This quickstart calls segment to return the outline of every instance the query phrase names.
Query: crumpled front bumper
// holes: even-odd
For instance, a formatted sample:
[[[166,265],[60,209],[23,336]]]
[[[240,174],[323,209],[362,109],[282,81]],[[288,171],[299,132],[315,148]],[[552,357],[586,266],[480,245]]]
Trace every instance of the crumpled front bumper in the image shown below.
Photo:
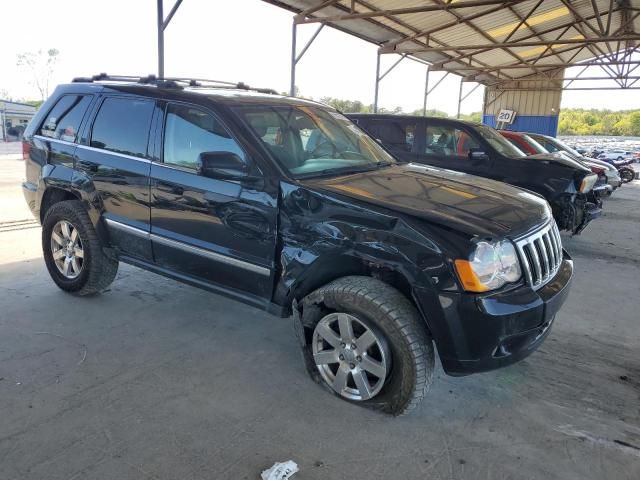
[[[427,289],[414,288],[414,294],[433,337],[444,369],[447,374],[458,376],[500,368],[514,363],[528,356],[540,346],[549,333],[556,315],[568,296],[573,276],[573,262],[565,251],[562,263],[557,275],[544,286],[536,291],[525,285],[507,291],[490,294],[474,294],[454,292],[441,292],[434,294]]]

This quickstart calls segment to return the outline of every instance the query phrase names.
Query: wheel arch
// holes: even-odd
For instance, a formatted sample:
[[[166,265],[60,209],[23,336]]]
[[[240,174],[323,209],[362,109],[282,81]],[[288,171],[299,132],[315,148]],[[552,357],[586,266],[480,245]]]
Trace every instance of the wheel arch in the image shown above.
[[[95,205],[101,203],[96,201],[97,193],[90,194],[91,188],[79,189],[69,182],[60,182],[55,179],[46,177],[42,179],[42,194],[38,216],[41,224],[43,223],[47,213],[51,207],[57,203],[64,201],[75,200],[80,201],[87,213],[100,239],[108,245],[108,233],[101,221],[101,210]]]
[[[53,205],[62,201],[73,200],[81,200],[80,196],[77,193],[67,189],[54,186],[49,186],[43,193],[40,205],[40,210],[39,214],[40,218],[40,223],[43,223],[46,214]]]
[[[283,273],[280,283],[286,289],[284,293],[282,287],[277,294],[280,300],[290,304],[294,301],[299,302],[312,292],[337,279],[349,276],[365,276],[379,279],[399,291],[409,300],[414,303],[411,285],[414,283],[414,278],[409,272],[400,268],[400,264],[392,265],[386,265],[355,255],[341,254],[339,255],[327,255],[320,257],[302,271],[297,268],[293,267]]]

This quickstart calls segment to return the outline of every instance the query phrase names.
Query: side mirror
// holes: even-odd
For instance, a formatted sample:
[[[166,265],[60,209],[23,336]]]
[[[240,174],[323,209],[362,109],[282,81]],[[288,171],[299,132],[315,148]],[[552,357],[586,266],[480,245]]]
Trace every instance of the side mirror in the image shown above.
[[[481,149],[477,148],[471,148],[469,151],[468,155],[470,160],[482,161],[489,160],[489,156]]]
[[[213,151],[199,153],[197,170],[199,175],[211,178],[220,179],[231,179],[240,180],[248,178],[248,165],[236,153],[225,151]]]

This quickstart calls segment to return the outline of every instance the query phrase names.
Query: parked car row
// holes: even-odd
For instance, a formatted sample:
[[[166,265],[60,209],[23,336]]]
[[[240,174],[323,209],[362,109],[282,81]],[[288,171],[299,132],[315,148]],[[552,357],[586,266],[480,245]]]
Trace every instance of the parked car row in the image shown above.
[[[615,149],[611,150],[605,150],[603,151],[595,150],[591,152],[591,156],[595,158],[609,162],[618,165],[626,165],[632,163],[636,161],[640,158],[640,153],[636,152],[619,149]]]
[[[538,134],[529,134],[534,138],[538,140],[549,152],[556,153],[571,157],[588,165],[593,168],[594,165],[603,167],[607,169],[606,173],[608,184],[612,187],[612,191],[621,186],[621,183],[627,183],[639,177],[638,174],[633,168],[629,166],[634,161],[630,160],[626,160],[619,162],[616,160],[608,160],[599,156],[597,159],[583,156],[575,150],[560,140],[556,138]]]
[[[559,228],[578,234],[601,211],[588,197],[599,177],[580,161],[542,153],[529,158],[493,129],[479,124],[411,117],[350,116],[380,143],[335,109],[310,101],[238,85],[182,79],[111,77],[103,74],[59,86],[30,122],[23,139],[26,179],[22,187],[29,207],[42,226],[43,257],[51,278],[62,290],[78,295],[98,294],[114,280],[120,261],[226,296],[283,317],[292,317],[311,378],[340,398],[398,416],[414,408],[425,395],[433,379],[436,350],[447,375],[464,375],[506,366],[531,354],[546,338],[572,284],[573,260],[563,248]]]
[[[501,130],[500,133],[517,147],[528,155],[545,154],[550,154],[550,153],[580,161],[589,167],[594,174],[598,175],[598,180],[594,186],[589,196],[592,201],[601,207],[602,199],[611,195],[614,190],[620,187],[622,181],[616,168],[604,162],[583,157],[578,153],[557,139],[545,135]]]
[[[403,161],[420,163],[497,180],[537,193],[549,202],[558,228],[578,235],[595,218],[601,214],[600,206],[592,190],[598,181],[598,175],[582,162],[568,157],[553,155],[546,152],[529,156],[495,130],[483,124],[452,119],[409,116],[366,114],[351,114],[347,116],[380,142],[397,158]]]

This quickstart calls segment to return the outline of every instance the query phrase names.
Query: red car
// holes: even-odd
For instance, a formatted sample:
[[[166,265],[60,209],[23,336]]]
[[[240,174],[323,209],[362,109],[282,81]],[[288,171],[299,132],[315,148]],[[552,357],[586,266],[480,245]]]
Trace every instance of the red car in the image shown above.
[[[528,155],[543,154],[547,154],[549,153],[542,145],[525,133],[503,130],[499,130],[500,134],[509,140],[509,142]]]

